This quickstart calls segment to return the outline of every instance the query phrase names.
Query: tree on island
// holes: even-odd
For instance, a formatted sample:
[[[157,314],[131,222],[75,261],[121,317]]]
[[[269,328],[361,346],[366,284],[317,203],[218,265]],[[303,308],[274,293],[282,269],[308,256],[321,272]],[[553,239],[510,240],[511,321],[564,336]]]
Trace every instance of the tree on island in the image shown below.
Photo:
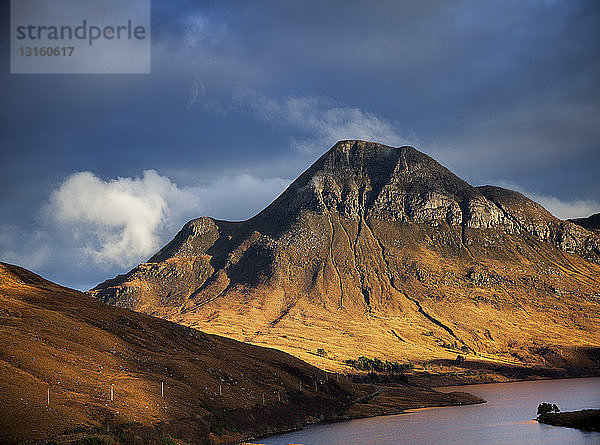
[[[546,402],[542,402],[544,403],[539,404],[537,409],[537,413],[538,415],[547,414],[553,412],[560,412],[560,410],[556,404],[551,404]]]

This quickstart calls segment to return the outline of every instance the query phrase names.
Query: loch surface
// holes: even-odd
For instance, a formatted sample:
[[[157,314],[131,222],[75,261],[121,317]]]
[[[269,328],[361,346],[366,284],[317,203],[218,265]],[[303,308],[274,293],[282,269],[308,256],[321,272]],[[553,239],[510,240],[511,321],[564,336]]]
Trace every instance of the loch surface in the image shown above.
[[[590,408],[600,408],[600,378],[569,379],[471,385],[437,388],[441,392],[462,391],[469,392],[485,399],[487,403],[478,405],[419,409],[398,415],[368,418],[333,424],[313,425],[296,432],[261,439],[255,442],[271,445],[290,444],[419,444],[423,445],[456,444],[600,444],[600,432],[585,432],[574,429],[540,424],[534,420],[538,404],[544,401],[557,404],[562,411],[571,411]]]

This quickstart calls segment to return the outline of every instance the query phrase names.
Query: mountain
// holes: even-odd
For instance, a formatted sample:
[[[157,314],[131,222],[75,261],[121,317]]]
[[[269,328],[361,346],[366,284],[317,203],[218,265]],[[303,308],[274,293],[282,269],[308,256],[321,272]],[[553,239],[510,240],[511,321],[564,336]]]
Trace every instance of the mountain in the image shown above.
[[[88,293],[104,302],[136,310],[247,342],[275,347],[329,370],[347,369],[344,361],[363,355],[402,361],[410,360],[428,370],[436,360],[454,360],[459,353],[471,361],[569,369],[598,366],[596,360],[600,339],[600,239],[598,235],[568,221],[562,221],[520,193],[493,186],[473,187],[430,157],[411,147],[396,148],[365,141],[341,141],[331,148],[258,215],[244,222],[227,222],[205,217],[192,220],[158,253],[129,272],[102,283]]]
[[[600,235],[600,213],[596,213],[586,218],[582,218],[570,219],[569,221],[577,225],[586,229],[594,232]]]
[[[472,403],[482,401],[465,393],[444,394],[421,388],[397,385],[369,402],[357,400],[374,391],[371,386],[354,383],[345,376],[328,375],[319,369],[279,351],[245,344],[226,338],[210,335],[157,318],[102,304],[77,291],[56,285],[25,269],[0,262],[0,393],[2,397],[0,413],[0,443],[31,443],[41,440],[55,439],[59,443],[140,443],[149,444],[178,443],[229,443],[258,435],[296,428],[313,421],[394,412],[411,407]]]

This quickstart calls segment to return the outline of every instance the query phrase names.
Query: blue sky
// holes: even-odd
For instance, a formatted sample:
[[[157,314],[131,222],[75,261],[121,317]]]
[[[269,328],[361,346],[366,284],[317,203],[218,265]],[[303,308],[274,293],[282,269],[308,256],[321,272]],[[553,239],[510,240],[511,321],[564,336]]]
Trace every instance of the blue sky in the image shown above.
[[[394,145],[410,144],[433,157],[474,185],[495,184],[517,189],[544,204],[559,217],[583,216],[600,211],[600,6],[597,1],[327,1],[255,1],[152,1],[152,75],[10,75],[8,32],[2,33],[0,83],[0,260],[23,265],[59,283],[86,289],[148,258],[190,218],[203,215],[240,220],[250,217],[280,193],[296,176],[339,139],[370,139]],[[8,2],[2,2],[2,29],[8,29]]]

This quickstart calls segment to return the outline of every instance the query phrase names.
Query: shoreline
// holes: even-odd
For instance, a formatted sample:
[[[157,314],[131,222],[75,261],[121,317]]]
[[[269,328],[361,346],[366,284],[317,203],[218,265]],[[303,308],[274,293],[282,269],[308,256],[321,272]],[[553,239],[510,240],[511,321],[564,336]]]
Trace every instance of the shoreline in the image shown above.
[[[490,383],[508,383],[521,381],[552,380],[571,378],[600,377],[600,366],[577,368],[543,367],[534,365],[530,367],[519,365],[504,365],[472,360],[457,364],[447,363],[449,370],[444,372],[432,373],[425,371],[412,374],[407,377],[409,383],[434,388],[438,387],[459,386]]]
[[[298,428],[292,428],[288,430],[258,436],[245,439],[241,442],[224,442],[220,445],[258,445],[248,441],[258,440],[303,430],[307,427],[318,425],[325,425],[349,422],[354,420],[401,415],[410,413],[414,411],[438,408],[447,408],[484,404],[488,402],[482,399],[482,401],[477,401],[470,403],[461,403],[450,405],[444,405],[426,406],[404,409],[397,412],[392,412],[380,414],[366,415],[358,415],[351,417],[342,417],[330,420],[325,420],[314,422],[310,422],[303,426]]]
[[[424,409],[443,408],[450,408],[454,407],[485,404],[487,400],[481,399],[478,401],[473,401],[469,403],[439,404],[440,405],[418,406],[405,408],[395,412],[391,412],[367,415],[356,415],[329,420],[323,420],[315,422],[310,422],[299,428],[295,428],[284,431],[266,434],[245,439],[241,442],[223,442],[223,445],[230,445],[249,443],[254,440],[258,440],[302,430],[308,426],[319,425],[323,425],[346,422],[354,420],[377,417],[383,417],[406,414],[412,412],[417,412]],[[429,389],[446,394],[451,394],[457,392],[444,393],[440,390],[446,388],[490,384],[507,384],[523,382],[527,382],[576,379],[599,378],[600,376],[596,375],[588,375],[584,376],[574,376],[554,378],[548,377],[543,378],[523,379],[499,382],[486,382],[468,383],[457,385],[449,385],[437,387],[429,387]],[[573,428],[578,428],[564,425],[547,424],[555,426],[563,426]],[[557,413],[558,414],[565,414],[573,412]],[[464,394],[474,395],[464,391]],[[599,431],[597,430],[584,430],[582,431]],[[594,411],[592,410],[581,410],[584,411]],[[577,410],[575,413],[581,412]],[[594,410],[599,412],[600,410]]]
[[[553,377],[543,377],[527,379],[518,379],[507,381],[490,381],[484,382],[464,383],[460,384],[444,385],[432,386],[431,389],[438,390],[446,388],[478,385],[499,384],[507,384],[525,382],[547,381],[552,380],[552,381],[561,380],[580,379],[595,378],[599,378],[600,375],[585,375],[583,376],[572,376],[552,378]]]
[[[308,426],[323,424],[330,424],[346,422],[359,419],[404,414],[414,409],[434,408],[473,405],[487,403],[484,399],[465,392],[456,391],[449,393],[445,393],[429,388],[425,388],[408,385],[398,385],[396,386],[377,386],[376,394],[369,394],[360,398],[358,401],[373,398],[366,403],[354,403],[343,414],[320,420],[306,422],[303,426],[264,434],[248,436],[240,440],[217,442],[224,445],[246,443],[266,438],[301,430]],[[413,401],[407,400],[408,396],[413,397]],[[415,399],[417,392],[420,398]]]

